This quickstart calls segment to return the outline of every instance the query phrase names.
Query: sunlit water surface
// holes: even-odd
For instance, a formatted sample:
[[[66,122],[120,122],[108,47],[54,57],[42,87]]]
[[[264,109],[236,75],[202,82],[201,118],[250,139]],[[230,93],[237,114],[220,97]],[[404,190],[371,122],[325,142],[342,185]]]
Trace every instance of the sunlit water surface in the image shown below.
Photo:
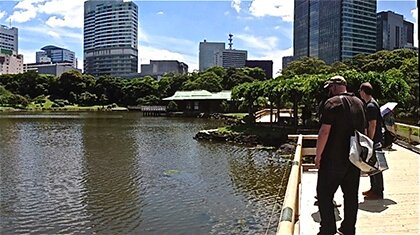
[[[0,230],[1,234],[143,234],[269,234],[275,233],[288,174],[288,160],[282,158],[278,153],[224,143],[198,142],[192,138],[200,130],[214,128],[222,124],[213,120],[161,117],[144,117],[139,113],[0,113]]]

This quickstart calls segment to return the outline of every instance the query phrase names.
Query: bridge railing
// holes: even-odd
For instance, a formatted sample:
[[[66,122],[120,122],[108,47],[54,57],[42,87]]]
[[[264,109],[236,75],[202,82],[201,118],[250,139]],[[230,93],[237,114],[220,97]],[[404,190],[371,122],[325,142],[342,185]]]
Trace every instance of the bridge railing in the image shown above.
[[[416,126],[409,125],[401,123],[395,123],[395,125],[393,125],[394,131],[398,136],[408,139],[408,140],[411,144],[413,142],[420,143],[420,127]]]
[[[301,188],[302,190],[301,178],[304,170],[306,170],[309,168],[314,168],[314,164],[302,164],[302,156],[314,156],[315,154],[316,148],[303,148],[302,144],[304,139],[316,140],[318,135],[289,135],[289,138],[297,138],[297,144],[293,161],[292,166],[289,177],[286,191],[281,212],[280,218],[277,230],[277,235],[283,235],[300,234],[300,222],[299,218],[300,214]]]

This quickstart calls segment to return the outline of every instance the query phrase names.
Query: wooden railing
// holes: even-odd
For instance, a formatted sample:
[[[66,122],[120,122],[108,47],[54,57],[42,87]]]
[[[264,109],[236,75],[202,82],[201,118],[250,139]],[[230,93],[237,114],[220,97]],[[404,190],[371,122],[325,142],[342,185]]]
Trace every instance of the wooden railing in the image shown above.
[[[273,109],[273,115],[277,115],[278,112],[278,110],[281,115],[286,115],[291,118],[292,116],[293,118],[293,109],[283,109],[277,110],[279,109]],[[255,113],[255,119],[257,120],[263,117],[263,116],[270,115],[271,110],[269,109],[263,109],[256,112]],[[274,119],[273,121],[275,121]]]
[[[394,133],[395,133],[399,136],[407,139],[411,143],[413,142],[420,143],[420,127],[416,126],[409,125],[401,123],[395,123],[395,125],[393,125],[394,129]]]
[[[289,135],[289,138],[297,138],[297,144],[292,166],[290,173],[282,208],[279,222],[276,235],[285,235],[300,234],[300,222],[299,218],[300,214],[301,188],[301,178],[304,170],[314,168],[314,164],[302,164],[302,156],[314,156],[316,148],[303,148],[302,144],[304,139],[309,139],[316,140],[318,135]]]

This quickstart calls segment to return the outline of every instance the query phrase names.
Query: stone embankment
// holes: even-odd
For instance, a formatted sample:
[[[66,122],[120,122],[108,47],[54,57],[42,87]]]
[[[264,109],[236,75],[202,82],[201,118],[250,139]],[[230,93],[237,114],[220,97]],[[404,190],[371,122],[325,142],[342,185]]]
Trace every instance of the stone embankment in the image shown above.
[[[293,153],[295,150],[295,143],[293,142],[287,143],[287,135],[280,137],[269,137],[265,138],[255,135],[248,134],[235,132],[226,133],[222,133],[217,130],[219,129],[212,129],[210,130],[203,130],[198,132],[193,138],[197,140],[202,140],[220,142],[226,142],[244,145],[249,146],[256,146],[262,149],[269,149],[273,150],[277,149],[283,153]]]

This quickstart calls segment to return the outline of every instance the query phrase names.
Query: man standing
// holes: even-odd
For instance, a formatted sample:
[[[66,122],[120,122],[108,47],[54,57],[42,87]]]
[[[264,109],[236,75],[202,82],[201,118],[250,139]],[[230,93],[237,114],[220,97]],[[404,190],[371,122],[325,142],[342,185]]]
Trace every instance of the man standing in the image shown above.
[[[379,106],[372,96],[372,92],[373,90],[372,85],[368,82],[361,84],[359,91],[359,93],[366,105],[366,115],[368,123],[368,127],[367,136],[373,141],[375,150],[381,150],[382,130],[382,119]],[[371,189],[362,193],[365,195],[365,200],[374,200],[383,199],[383,193],[384,189],[383,176],[381,172],[371,176],[370,175]]]
[[[326,82],[324,88],[328,88],[330,98],[325,101],[320,122],[321,126],[319,130],[316,148],[316,153],[315,164],[318,169],[317,189],[318,203],[321,220],[319,235],[331,235],[337,233],[334,210],[333,199],[335,193],[340,185],[343,192],[344,200],[344,218],[338,231],[347,235],[355,234],[355,226],[357,217],[358,203],[358,191],[360,179],[360,170],[350,162],[349,158],[350,146],[350,138],[355,129],[362,133],[365,133],[366,121],[363,102],[353,94],[347,93],[346,86],[346,80],[341,76],[334,76]]]

